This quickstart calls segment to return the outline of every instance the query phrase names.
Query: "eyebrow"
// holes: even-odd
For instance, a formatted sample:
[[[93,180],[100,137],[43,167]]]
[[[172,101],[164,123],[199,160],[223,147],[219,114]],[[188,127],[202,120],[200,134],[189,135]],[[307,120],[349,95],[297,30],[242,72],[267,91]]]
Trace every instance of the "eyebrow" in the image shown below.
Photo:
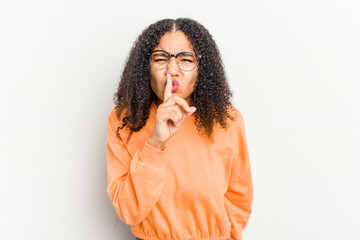
[[[152,54],[155,56],[168,56],[168,55],[162,52],[156,52]],[[193,54],[185,52],[180,52],[176,54],[182,53],[184,56],[193,56]]]
[[[182,52],[195,52],[192,50],[188,50],[184,49],[186,50],[181,49],[178,51],[179,52],[173,55],[175,55],[179,53]],[[172,54],[172,53],[166,50],[162,49],[155,49],[154,51],[160,50],[168,52],[171,54]]]
[[[168,55],[162,52],[156,52],[152,54],[155,56],[168,56]]]
[[[195,56],[193,54],[187,53],[185,51],[184,55],[187,56]]]

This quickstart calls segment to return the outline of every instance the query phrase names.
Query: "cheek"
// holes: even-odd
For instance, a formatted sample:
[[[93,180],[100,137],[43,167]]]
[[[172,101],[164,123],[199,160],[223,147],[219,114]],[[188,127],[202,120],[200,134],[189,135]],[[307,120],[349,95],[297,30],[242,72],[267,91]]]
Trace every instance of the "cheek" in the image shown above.
[[[157,74],[151,71],[150,72],[150,84],[152,89],[157,95],[161,92],[162,88],[160,79],[161,79],[157,71]]]
[[[192,88],[191,90],[193,91],[193,88],[197,80],[197,73],[195,73],[191,76],[191,80],[190,84]]]

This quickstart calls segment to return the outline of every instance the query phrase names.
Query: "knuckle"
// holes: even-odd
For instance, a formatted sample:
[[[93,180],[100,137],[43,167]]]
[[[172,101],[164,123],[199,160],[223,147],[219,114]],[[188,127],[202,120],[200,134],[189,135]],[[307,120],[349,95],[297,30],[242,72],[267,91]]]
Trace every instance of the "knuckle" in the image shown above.
[[[182,118],[182,112],[178,107],[177,116],[180,121]]]
[[[176,98],[179,102],[184,103],[186,103],[186,100],[185,99],[178,96],[175,96],[178,98]]]
[[[178,115],[177,114],[176,111],[172,110],[174,111],[171,111],[171,117],[174,118]]]
[[[171,112],[171,117],[174,121],[178,122],[180,119],[181,121],[182,115],[179,109],[178,110],[178,106],[174,106],[174,110],[172,111]]]

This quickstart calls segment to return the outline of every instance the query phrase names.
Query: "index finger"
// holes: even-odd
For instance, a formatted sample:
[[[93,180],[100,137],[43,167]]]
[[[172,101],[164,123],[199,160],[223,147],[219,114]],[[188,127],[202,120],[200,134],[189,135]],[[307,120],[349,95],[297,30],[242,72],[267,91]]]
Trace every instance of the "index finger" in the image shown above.
[[[167,80],[166,85],[164,91],[164,100],[163,100],[164,102],[171,97],[172,93],[172,82],[171,75],[167,73]]]

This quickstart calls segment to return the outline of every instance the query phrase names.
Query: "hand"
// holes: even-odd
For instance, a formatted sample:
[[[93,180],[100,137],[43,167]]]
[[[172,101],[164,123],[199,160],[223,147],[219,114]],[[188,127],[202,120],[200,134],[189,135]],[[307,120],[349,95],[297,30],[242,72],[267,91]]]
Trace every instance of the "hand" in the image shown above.
[[[148,140],[148,143],[161,149],[163,148],[167,140],[177,132],[184,121],[196,111],[196,107],[190,107],[185,99],[172,94],[172,82],[171,75],[167,73],[167,80],[166,85],[164,91],[164,98],[163,103],[159,105],[157,110],[154,131],[152,135]]]

